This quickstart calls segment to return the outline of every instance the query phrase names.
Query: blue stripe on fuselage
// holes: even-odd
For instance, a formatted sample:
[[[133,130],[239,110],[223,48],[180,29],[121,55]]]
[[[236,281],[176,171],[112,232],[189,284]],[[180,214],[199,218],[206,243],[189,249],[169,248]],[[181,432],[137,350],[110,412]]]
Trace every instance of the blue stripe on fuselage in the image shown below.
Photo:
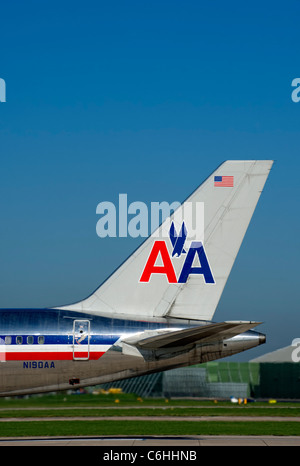
[[[73,324],[74,320],[90,320],[90,343],[93,344],[93,338],[96,344],[112,344],[122,335],[150,330],[174,327],[178,328],[178,324],[161,323],[120,319],[113,319],[106,317],[71,311],[56,309],[0,309],[0,335],[11,335],[16,336],[41,335],[45,336],[45,344],[52,339],[68,338],[68,335],[73,335]],[[56,339],[55,344],[59,343]]]
[[[27,345],[29,344],[42,346],[38,341],[38,335],[33,335],[33,343],[28,343],[27,338],[29,334],[19,334],[17,335],[7,334],[5,335],[0,335],[0,345],[5,344],[5,337],[9,335],[12,338],[9,344],[14,345],[18,344],[18,346]],[[43,345],[65,345],[69,344],[73,342],[73,335],[45,335]],[[91,335],[89,341],[90,345],[112,345],[119,339],[121,335]],[[17,337],[22,336],[22,343],[17,343]]]

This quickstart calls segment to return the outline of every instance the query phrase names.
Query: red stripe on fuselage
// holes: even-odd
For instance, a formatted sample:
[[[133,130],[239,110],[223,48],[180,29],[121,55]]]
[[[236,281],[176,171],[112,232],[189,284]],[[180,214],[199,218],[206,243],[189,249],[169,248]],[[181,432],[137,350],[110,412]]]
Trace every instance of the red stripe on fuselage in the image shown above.
[[[0,353],[0,361],[46,361],[50,360],[54,361],[59,360],[63,360],[67,361],[72,360],[75,358],[82,358],[92,360],[98,360],[106,352],[90,352],[89,354],[86,352],[81,352],[75,351],[75,355],[73,355],[73,351],[71,352],[12,352]]]

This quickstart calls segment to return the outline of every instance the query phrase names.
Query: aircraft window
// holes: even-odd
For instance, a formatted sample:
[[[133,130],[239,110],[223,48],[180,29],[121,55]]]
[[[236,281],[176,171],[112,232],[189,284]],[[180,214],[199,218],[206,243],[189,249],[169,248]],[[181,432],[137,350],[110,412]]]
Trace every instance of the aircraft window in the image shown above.
[[[21,336],[17,336],[16,339],[16,344],[20,344],[18,345],[22,344],[23,340],[23,337]]]
[[[5,344],[7,345],[11,344],[12,340],[12,337],[10,336],[6,336],[5,339]]]
[[[38,344],[44,344],[44,336],[39,336],[38,339]]]
[[[34,342],[34,337],[32,336],[27,336],[27,344],[32,345]]]

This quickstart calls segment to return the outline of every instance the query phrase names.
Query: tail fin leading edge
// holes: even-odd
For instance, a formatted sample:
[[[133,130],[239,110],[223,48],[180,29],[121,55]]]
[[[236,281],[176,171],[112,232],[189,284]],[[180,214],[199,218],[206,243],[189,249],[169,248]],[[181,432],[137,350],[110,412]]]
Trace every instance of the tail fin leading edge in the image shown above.
[[[82,301],[62,308],[76,311],[93,313],[112,317],[136,319],[158,317],[168,317],[184,319],[211,320],[213,316],[250,221],[274,161],[259,161],[226,161],[192,193],[190,197],[165,221],[92,295]],[[180,236],[180,230],[189,233],[191,219],[184,218],[187,203],[196,207],[200,203],[204,203],[204,230],[196,233],[193,239],[185,238],[181,241],[177,241],[178,247],[176,251],[174,235]],[[150,279],[141,282],[141,276],[153,253],[154,246],[157,246],[159,253],[153,256],[152,273]],[[188,268],[186,280],[177,280],[182,274],[183,268]],[[205,267],[211,271],[211,280],[205,274]],[[189,253],[193,248],[197,248],[198,255]],[[169,256],[164,261],[163,252]],[[172,269],[170,275],[168,275],[168,266]],[[203,256],[200,251],[205,251]]]

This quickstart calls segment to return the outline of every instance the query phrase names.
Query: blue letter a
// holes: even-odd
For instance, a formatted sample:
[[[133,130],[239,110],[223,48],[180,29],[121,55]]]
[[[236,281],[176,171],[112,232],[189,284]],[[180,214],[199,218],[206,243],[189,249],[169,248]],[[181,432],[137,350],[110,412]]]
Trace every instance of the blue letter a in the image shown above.
[[[191,245],[189,250],[179,278],[178,283],[186,283],[187,279],[190,274],[202,274],[206,283],[214,284],[215,282],[207,259],[204,248],[202,243],[195,241]],[[201,267],[192,267],[196,252],[198,256]]]

